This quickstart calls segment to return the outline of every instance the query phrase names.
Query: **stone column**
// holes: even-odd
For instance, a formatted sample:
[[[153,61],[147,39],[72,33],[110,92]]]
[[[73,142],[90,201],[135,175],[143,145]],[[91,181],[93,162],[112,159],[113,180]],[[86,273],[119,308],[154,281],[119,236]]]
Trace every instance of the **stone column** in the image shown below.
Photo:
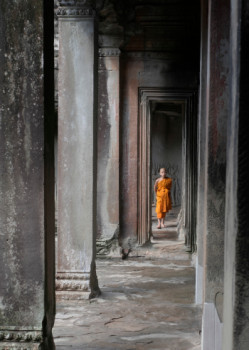
[[[206,191],[204,198],[204,215],[206,215],[205,226],[203,226],[204,234],[204,298],[203,321],[203,350],[220,350],[222,342],[223,304],[224,276],[224,242],[226,179],[226,154],[227,132],[227,121],[229,110],[229,76],[230,72],[229,63],[229,35],[230,13],[230,1],[226,0],[218,1],[213,0],[208,2],[208,36],[207,59],[207,108],[206,112],[207,122],[207,142],[206,140],[207,163],[206,167],[207,175],[204,191]]]
[[[96,133],[97,79],[97,45],[96,36],[94,2],[85,0],[61,0],[57,13],[59,20],[59,64],[58,87],[58,214],[58,261],[56,283],[59,298],[79,299],[97,296],[99,292],[95,268],[96,231],[96,190],[97,186],[96,169],[96,146],[97,142]]]
[[[203,269],[204,257],[203,242],[206,226],[206,206],[207,200],[206,198],[207,194],[206,190],[207,174],[207,153],[208,149],[207,144],[207,108],[206,110],[207,104],[207,34],[208,4],[206,0],[201,0],[201,35],[200,80],[199,108],[198,129],[198,178],[197,201],[197,225],[196,229],[197,233],[197,250],[196,273],[196,304],[202,304],[203,300]]]
[[[46,7],[43,0],[28,0],[24,1],[1,0],[0,9],[0,151],[0,297],[0,349],[25,349],[29,350],[42,349],[53,350],[54,346],[52,336],[52,328],[54,321],[55,306],[54,283],[55,279],[54,270],[54,175],[53,136],[54,132],[53,115],[53,2],[45,1]]]
[[[231,48],[230,52],[231,72],[230,90],[231,94],[228,123],[226,195],[225,248],[225,272],[224,295],[224,307],[223,350],[245,350],[249,349],[249,334],[248,330],[249,324],[249,240],[248,232],[249,228],[249,187],[248,183],[249,175],[249,141],[248,134],[249,96],[249,48],[248,44],[249,32],[249,3],[247,0],[231,1],[231,17],[230,38]]]
[[[119,230],[119,122],[120,114],[119,112],[120,98],[119,94],[120,84],[119,58],[120,52],[119,48],[101,48],[99,51],[99,99],[98,103],[99,107],[98,116],[98,171],[97,194],[97,230],[98,234],[97,245],[97,253],[103,255],[108,254],[118,246],[117,241]]]

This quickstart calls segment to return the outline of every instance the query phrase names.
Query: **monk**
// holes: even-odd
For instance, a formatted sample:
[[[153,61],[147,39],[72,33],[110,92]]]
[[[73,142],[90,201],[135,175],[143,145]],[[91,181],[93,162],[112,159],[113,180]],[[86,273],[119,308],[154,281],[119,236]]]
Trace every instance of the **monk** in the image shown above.
[[[167,172],[165,168],[161,168],[160,171],[160,178],[157,179],[154,186],[154,190],[156,194],[157,202],[156,207],[156,211],[158,220],[158,224],[157,228],[160,229],[161,227],[165,227],[164,223],[164,219],[166,215],[166,214],[172,207],[170,192],[170,191],[172,184],[172,179],[166,176]]]

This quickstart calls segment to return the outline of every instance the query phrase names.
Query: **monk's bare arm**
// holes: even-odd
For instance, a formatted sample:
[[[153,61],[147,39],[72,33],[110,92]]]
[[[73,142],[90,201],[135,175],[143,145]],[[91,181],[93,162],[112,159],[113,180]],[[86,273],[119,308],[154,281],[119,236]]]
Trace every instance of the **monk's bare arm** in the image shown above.
[[[157,179],[154,185],[154,189],[155,193],[157,193],[157,189],[158,179]]]

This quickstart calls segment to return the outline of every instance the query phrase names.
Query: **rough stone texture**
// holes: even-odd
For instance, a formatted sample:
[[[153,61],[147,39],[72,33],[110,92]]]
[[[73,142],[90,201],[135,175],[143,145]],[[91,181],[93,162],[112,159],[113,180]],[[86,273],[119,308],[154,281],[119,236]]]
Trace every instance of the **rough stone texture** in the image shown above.
[[[120,50],[113,48],[106,48],[101,50],[99,60],[99,78],[98,119],[98,153],[97,206],[97,254],[108,254],[117,244],[117,240],[119,232],[119,141],[119,97],[119,86],[120,82],[119,61]]]
[[[0,209],[1,213],[0,230],[0,272],[1,276],[0,299],[0,349],[18,349],[22,347],[26,349],[53,349],[53,343],[51,331],[54,319],[54,206],[53,109],[53,50],[52,35],[43,51],[43,36],[48,30],[53,33],[53,8],[49,4],[45,12],[45,21],[43,21],[43,1],[7,1],[3,0],[0,4],[0,86],[0,165]]]
[[[249,95],[248,85],[249,83],[249,49],[248,45],[249,29],[249,5],[248,1],[239,1],[237,2],[231,2],[231,11],[233,14],[231,22],[230,34],[231,50],[230,50],[232,70],[231,81],[230,85],[231,91],[230,111],[228,123],[228,141],[226,203],[225,270],[224,309],[224,335],[223,350],[245,350],[249,348],[249,296],[248,292],[249,288],[249,257],[248,253],[249,247],[248,231],[249,219],[248,213],[249,209],[248,201],[249,189],[248,183],[249,171],[248,105]]]
[[[95,270],[96,208],[96,191],[97,185],[96,168],[97,158],[96,153],[97,149],[96,124],[96,103],[97,83],[96,79],[97,67],[97,56],[95,30],[95,20],[93,16],[84,16],[59,18],[59,115],[58,138],[58,262],[57,281],[58,297],[80,298],[85,292],[89,295],[91,289],[91,294],[98,293],[98,289]],[[65,13],[71,13],[70,7]]]
[[[166,240],[159,237],[153,239],[151,247],[141,249],[138,256],[123,261],[119,258],[97,259],[97,267],[102,293],[101,298],[75,303],[59,303],[57,307],[57,317],[53,332],[57,350],[80,349],[111,350],[123,349],[150,350],[154,349],[171,350],[200,350],[200,329],[201,309],[194,304],[194,269],[191,265],[191,257],[185,252],[184,243],[177,238],[175,217],[166,223],[171,226],[171,235]]]
[[[229,97],[229,32],[230,4],[228,0],[224,0],[220,2],[213,1],[209,3],[209,25],[208,29],[209,33],[207,69],[208,74],[207,85],[208,83],[207,94],[207,119],[208,130],[207,149],[208,155],[207,162],[207,184],[205,189],[207,202],[204,206],[206,205],[206,214],[207,218],[204,241],[205,257],[204,264],[205,268],[204,287],[204,307],[210,303],[214,303],[221,322],[223,318],[223,294],[224,272],[224,236],[225,214],[226,148],[227,136],[226,138]],[[203,320],[203,349],[211,349],[208,345],[209,340],[209,328],[215,330],[215,319]],[[204,309],[204,319],[206,314]]]

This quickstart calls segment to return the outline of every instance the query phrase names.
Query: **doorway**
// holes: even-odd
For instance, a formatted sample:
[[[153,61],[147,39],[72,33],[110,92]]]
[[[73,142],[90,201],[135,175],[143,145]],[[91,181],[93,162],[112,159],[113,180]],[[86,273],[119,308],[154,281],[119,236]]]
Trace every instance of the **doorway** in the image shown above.
[[[168,137],[166,141],[160,142],[164,147],[171,144],[168,148],[168,155],[171,159],[171,163],[166,161],[165,167],[170,166],[171,176],[176,177],[175,171],[178,172],[174,190],[175,194],[174,200],[177,208],[179,204],[179,231],[184,237],[187,249],[192,252],[196,250],[196,229],[195,225],[196,209],[196,182],[197,164],[196,159],[197,145],[197,100],[195,91],[177,90],[158,88],[140,88],[139,95],[139,152],[138,175],[138,211],[139,215],[138,226],[138,241],[141,245],[149,241],[152,235],[152,218],[153,192],[152,183],[154,179],[152,175],[160,165],[160,159],[153,155],[153,144],[153,131],[155,127],[155,117],[162,121],[162,117],[167,115],[167,119],[162,122],[165,128],[170,125],[170,120],[177,117],[180,119],[171,123],[172,131],[167,127]],[[177,135],[181,137],[181,148],[177,142],[176,147],[178,170],[176,165],[172,166],[174,157],[172,146],[174,143],[176,129],[180,124],[180,130],[177,130]],[[160,128],[161,136],[164,128]],[[181,167],[178,165],[181,161]]]
[[[184,103],[181,101],[168,101],[164,102],[152,102],[151,107],[151,179],[151,194],[152,198],[151,203],[151,231],[153,238],[158,236],[160,237],[167,236],[167,228],[157,229],[157,216],[155,211],[156,205],[156,195],[154,191],[154,185],[156,180],[160,177],[159,172],[161,168],[165,168],[167,171],[167,176],[172,179],[171,196],[172,206],[172,210],[166,214],[167,226],[169,220],[173,219],[176,223],[181,210],[182,184],[182,126],[184,115]]]

